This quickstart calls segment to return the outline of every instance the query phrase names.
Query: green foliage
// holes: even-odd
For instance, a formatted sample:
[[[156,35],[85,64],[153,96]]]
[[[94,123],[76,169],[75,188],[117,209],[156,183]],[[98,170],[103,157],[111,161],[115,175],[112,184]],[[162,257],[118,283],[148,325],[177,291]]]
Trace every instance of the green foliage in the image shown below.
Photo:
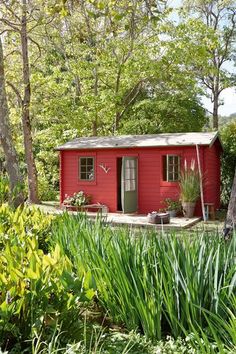
[[[6,174],[0,174],[0,205],[8,201],[9,199],[9,180]]]
[[[223,127],[220,132],[223,145],[223,153],[221,162],[221,174],[222,188],[221,199],[224,205],[228,204],[232,187],[233,181],[236,165],[236,122],[233,121]]]
[[[98,219],[95,223],[90,221],[82,214],[71,216],[67,214],[55,217],[46,216],[39,212],[26,209],[18,209],[14,212],[6,206],[1,206],[0,211],[1,222],[0,265],[0,335],[2,348],[20,353],[25,349],[34,354],[53,352],[112,354],[128,353],[153,354],[160,351],[164,353],[191,353],[196,354],[233,353],[236,345],[235,331],[236,285],[234,256],[236,251],[236,241],[235,234],[231,241],[224,243],[216,233],[211,235],[207,234],[158,235],[154,232],[123,229],[111,229]],[[146,336],[119,334],[90,324],[90,319],[102,306],[105,316],[100,311],[99,316],[104,316],[103,324],[115,321],[130,330],[137,330]],[[39,247],[40,234],[44,232],[42,225],[51,225],[50,252],[45,254]],[[91,300],[96,293],[96,308],[91,307]],[[163,341],[167,333],[172,336]],[[85,311],[87,304],[90,304],[89,311]],[[162,340],[156,343],[157,338]]]
[[[10,203],[8,204],[14,205],[14,201],[19,195],[20,194],[25,194],[25,186],[23,182],[18,182],[15,186],[13,190],[14,191],[10,191],[10,181],[8,175],[4,173],[0,173],[0,206],[5,203]]]
[[[50,253],[46,254],[40,249],[38,240],[42,227],[39,222],[39,212],[25,212],[18,208],[14,214],[7,206],[0,207],[1,227],[0,234],[1,238],[0,257],[0,286],[1,290],[0,299],[0,343],[2,347],[7,348],[19,343],[22,352],[26,340],[32,338],[39,333],[43,338],[60,323],[62,331],[69,332],[70,338],[76,337],[81,330],[80,314],[81,306],[92,299],[95,293],[94,283],[90,272],[85,272],[82,265],[75,275],[71,261],[63,253],[59,245],[55,245]],[[48,218],[44,216],[44,224]],[[33,219],[27,223],[28,218]],[[40,218],[42,223],[42,214]]]
[[[164,199],[164,202],[163,202],[166,207],[166,210],[171,210],[180,211],[181,209],[181,202],[178,200],[174,200],[170,198],[168,198]]]
[[[200,102],[201,93],[193,66],[207,67],[209,55],[206,47],[212,40],[212,34],[206,31],[206,27],[193,20],[177,26],[169,20],[170,9],[162,2],[154,2],[151,7],[146,1],[90,1],[82,2],[60,1],[57,5],[55,0],[43,2],[32,0],[29,4],[29,24],[30,31],[29,52],[31,68],[31,120],[33,135],[34,150],[39,178],[39,197],[44,200],[55,199],[59,188],[58,177],[58,157],[54,147],[77,136],[103,135],[124,133],[137,134],[168,132],[200,131],[206,122],[205,112]],[[4,41],[4,54],[12,60],[6,61],[6,78],[13,86],[7,87],[14,138],[21,161],[21,169],[26,174],[23,143],[20,120],[21,108],[16,92],[22,95],[23,89],[21,78],[21,61],[20,52],[14,50],[16,46],[20,46],[20,37],[16,32],[7,32]],[[12,2],[8,11],[4,5],[0,5],[0,11],[13,23],[15,18],[12,11],[20,16],[18,2]]]
[[[81,215],[72,218],[66,214],[54,224],[52,243],[57,242],[76,267],[83,262],[85,269],[91,269],[96,281],[98,290],[98,300],[104,309],[114,321],[125,324],[128,329],[137,329],[153,340],[160,338],[168,332],[174,337],[192,335],[191,344],[204,349],[206,353],[216,353],[210,342],[219,342],[224,347],[234,348],[236,344],[234,335],[235,297],[236,282],[234,257],[236,249],[236,241],[235,236],[230,243],[224,244],[216,233],[212,235],[183,235],[179,238],[174,235],[156,235],[156,232],[137,232],[133,233],[127,229],[112,230],[109,226],[104,226],[98,222],[95,224],[91,223]],[[225,322],[224,331],[216,330],[216,320]]]
[[[194,202],[199,198],[200,194],[200,181],[199,174],[197,170],[195,170],[195,166],[194,161],[191,162],[191,166],[189,167],[188,168],[187,164],[185,160],[185,165],[183,170],[181,171],[180,176],[179,187],[180,185],[180,198],[182,202]]]
[[[19,235],[26,237],[36,237],[40,248],[46,253],[48,250],[48,242],[51,236],[51,224],[54,217],[50,216],[45,217],[45,215],[38,209],[33,210],[26,208],[21,207],[16,210],[9,208],[8,205],[3,205],[0,209],[0,244],[4,243],[5,236],[12,237],[14,241],[17,237]]]

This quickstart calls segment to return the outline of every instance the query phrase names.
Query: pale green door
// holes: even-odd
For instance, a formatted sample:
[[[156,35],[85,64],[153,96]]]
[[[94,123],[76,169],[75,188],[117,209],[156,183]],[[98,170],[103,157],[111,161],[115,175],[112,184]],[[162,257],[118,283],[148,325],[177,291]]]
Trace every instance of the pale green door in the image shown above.
[[[136,212],[138,208],[138,204],[137,183],[137,158],[135,157],[123,157],[122,159],[121,186],[121,195],[122,209],[124,213],[129,213]]]

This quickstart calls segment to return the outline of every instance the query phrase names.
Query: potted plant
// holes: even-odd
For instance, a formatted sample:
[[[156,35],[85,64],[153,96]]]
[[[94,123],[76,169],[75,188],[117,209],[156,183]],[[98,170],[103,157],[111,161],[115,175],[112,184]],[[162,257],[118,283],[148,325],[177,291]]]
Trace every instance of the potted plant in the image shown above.
[[[90,196],[86,194],[82,191],[78,191],[80,192],[75,193],[71,196],[67,196],[65,200],[64,199],[63,204],[69,206],[73,208],[71,209],[79,209],[81,206],[89,204],[89,203],[91,200],[91,196]]]
[[[180,185],[180,197],[182,205],[183,213],[185,217],[189,218],[193,217],[196,203],[200,195],[200,180],[198,171],[195,168],[195,160],[192,160],[191,163],[190,167],[188,167],[186,161],[185,162],[184,168],[181,172],[180,177],[179,187]]]
[[[181,202],[178,200],[174,200],[170,198],[166,198],[164,201],[165,207],[166,205],[166,210],[170,215],[170,217],[176,217],[177,211],[178,213],[181,209]]]

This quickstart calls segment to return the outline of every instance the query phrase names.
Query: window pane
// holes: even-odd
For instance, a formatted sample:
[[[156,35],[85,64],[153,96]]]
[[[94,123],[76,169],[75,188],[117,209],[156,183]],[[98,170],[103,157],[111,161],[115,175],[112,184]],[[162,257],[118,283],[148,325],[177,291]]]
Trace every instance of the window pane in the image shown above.
[[[136,170],[135,169],[131,169],[130,172],[130,177],[131,179],[135,179]]]
[[[128,167],[128,169],[126,169],[126,173],[125,177],[126,179],[130,179],[131,177],[131,171]]]
[[[86,159],[87,161],[87,165],[93,165],[93,158],[88,158]]]
[[[135,191],[136,190],[136,186],[135,179],[134,179],[130,181],[130,189],[131,191]]]
[[[81,166],[85,166],[86,164],[86,158],[80,158],[80,164]]]
[[[125,191],[130,191],[130,180],[125,180]]]
[[[162,156],[162,167],[163,177],[163,181],[167,181],[167,156]]]
[[[94,158],[88,157],[81,157],[79,161],[79,165],[80,171],[79,175],[81,180],[93,180],[94,178]]]
[[[93,167],[92,166],[90,167],[91,166],[87,167],[87,175],[89,180],[93,179]]]
[[[87,179],[87,175],[85,171],[85,174],[84,172],[80,174],[80,179],[86,180]]]
[[[169,172],[168,180],[171,181],[173,181],[173,173],[171,172]]]

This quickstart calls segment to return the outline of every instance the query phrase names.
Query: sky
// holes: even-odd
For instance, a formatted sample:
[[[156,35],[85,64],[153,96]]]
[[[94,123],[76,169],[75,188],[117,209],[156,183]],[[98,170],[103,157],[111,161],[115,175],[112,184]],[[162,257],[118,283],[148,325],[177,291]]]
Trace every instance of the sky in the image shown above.
[[[223,116],[228,116],[233,113],[236,113],[236,86],[234,87],[228,88],[223,91],[220,96],[220,99],[224,104],[219,107],[219,114]],[[205,98],[201,99],[204,106],[207,110],[212,111],[212,105],[211,100],[205,97]],[[176,9],[180,7],[183,2],[182,0],[169,0],[169,5]],[[231,63],[225,63],[225,64],[224,68],[229,71],[236,74],[236,66],[235,66]],[[176,13],[171,17],[175,20],[178,21],[178,15]]]
[[[236,113],[236,89],[235,87],[233,88],[228,88],[223,91],[220,96],[220,100],[221,98],[224,102],[224,105],[220,106],[219,109],[219,114],[222,116],[228,116],[233,113]],[[203,97],[202,102],[204,106],[207,110],[212,111],[212,104],[210,100],[206,98],[204,98]]]

